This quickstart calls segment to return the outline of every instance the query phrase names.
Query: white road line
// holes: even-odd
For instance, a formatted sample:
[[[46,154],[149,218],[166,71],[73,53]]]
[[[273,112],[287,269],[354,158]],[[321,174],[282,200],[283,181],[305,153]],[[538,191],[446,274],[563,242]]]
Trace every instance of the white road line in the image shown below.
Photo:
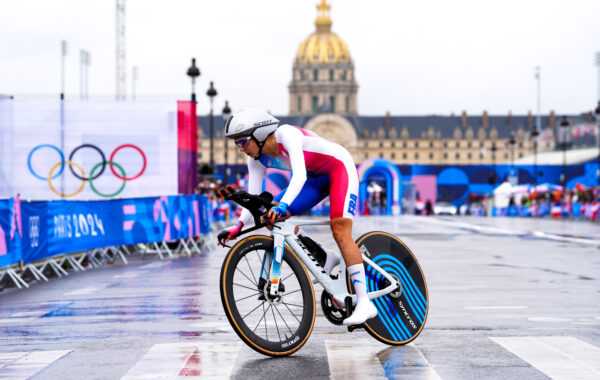
[[[440,379],[437,373],[430,365],[417,347],[411,344],[400,347],[389,347],[370,340],[356,340],[325,340],[328,357],[331,380],[361,378],[375,379],[380,378],[401,378],[436,380]]]
[[[205,341],[199,342],[161,344],[154,345],[128,372],[121,380],[182,378],[186,377],[217,378],[222,379],[230,377],[240,348],[241,342],[214,342]]]
[[[58,351],[34,351],[27,353],[17,352],[19,353],[11,353],[15,355],[15,360],[0,367],[0,378],[5,379],[10,379],[14,380],[19,379],[27,379],[70,352],[72,350],[60,350]]]
[[[87,295],[95,292],[99,290],[101,288],[95,287],[86,287],[84,288],[83,288],[68,292],[63,295],[67,296],[82,295]]]
[[[464,309],[469,310],[498,310],[517,309],[527,309],[527,306],[465,306]]]
[[[161,267],[167,264],[167,262],[161,261],[157,262],[146,264],[140,267],[142,269],[152,269]]]
[[[600,349],[594,346],[569,336],[549,336],[547,337],[489,337],[494,341],[533,366],[551,378],[560,380],[587,379],[600,379]]]
[[[11,315],[11,318],[31,317],[40,317],[50,312],[51,310],[47,309],[49,310],[41,310],[31,311],[19,312]]]
[[[26,355],[29,352],[10,352],[6,353],[0,353],[0,370],[1,370],[3,366],[16,360]]]
[[[144,271],[130,271],[112,276],[113,279],[130,279],[138,277],[142,274],[147,273]]]

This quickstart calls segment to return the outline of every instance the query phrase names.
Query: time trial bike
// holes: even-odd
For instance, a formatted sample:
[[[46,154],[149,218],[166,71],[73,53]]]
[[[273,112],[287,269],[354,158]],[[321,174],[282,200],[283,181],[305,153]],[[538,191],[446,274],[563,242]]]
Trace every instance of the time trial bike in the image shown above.
[[[252,235],[244,238],[231,247],[223,262],[220,278],[220,292],[225,313],[236,334],[250,347],[260,353],[271,356],[285,356],[294,353],[306,343],[313,329],[315,318],[315,294],[309,271],[324,288],[320,301],[324,315],[332,324],[341,325],[343,320],[351,315],[357,299],[343,260],[339,264],[339,275],[328,275],[323,269],[326,255],[322,248],[311,239],[294,234],[296,226],[330,225],[328,220],[280,219],[271,224],[263,219],[267,212],[272,206],[272,195],[266,192],[256,196],[229,188],[229,192],[223,192],[225,199],[236,202],[250,211],[254,218],[255,225],[239,233],[238,237],[269,225],[272,235]],[[386,232],[374,231],[360,236],[356,242],[362,254],[366,274],[368,294],[378,311],[378,315],[359,326],[348,326],[349,331],[362,327],[377,340],[390,345],[402,345],[412,341],[420,334],[426,322],[429,304],[426,281],[417,259],[406,245],[397,237]],[[224,231],[218,235],[219,242],[224,246],[228,233]]]

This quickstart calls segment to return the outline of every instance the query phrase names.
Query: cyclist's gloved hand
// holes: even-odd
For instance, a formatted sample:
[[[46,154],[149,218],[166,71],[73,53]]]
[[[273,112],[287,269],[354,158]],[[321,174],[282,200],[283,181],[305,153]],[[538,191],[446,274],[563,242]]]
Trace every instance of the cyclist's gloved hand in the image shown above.
[[[221,231],[218,235],[218,240],[219,244],[224,246],[226,241],[231,240],[236,238],[236,237],[240,232],[244,224],[242,221],[238,221],[237,225],[232,227],[227,228]]]
[[[270,209],[267,215],[267,220],[268,218],[271,223],[274,223],[276,217],[281,217],[279,218],[286,216],[287,212],[288,205],[284,202],[280,202],[279,204],[275,206]]]

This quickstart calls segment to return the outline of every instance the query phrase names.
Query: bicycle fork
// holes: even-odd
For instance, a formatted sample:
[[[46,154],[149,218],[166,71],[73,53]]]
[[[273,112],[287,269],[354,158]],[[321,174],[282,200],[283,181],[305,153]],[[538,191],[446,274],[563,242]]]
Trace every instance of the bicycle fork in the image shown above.
[[[279,286],[281,270],[281,266],[284,249],[284,236],[279,234],[274,234],[274,255],[270,252],[266,251],[263,257],[259,282],[259,290],[262,290],[265,284],[270,283],[269,296],[273,298],[279,298]]]

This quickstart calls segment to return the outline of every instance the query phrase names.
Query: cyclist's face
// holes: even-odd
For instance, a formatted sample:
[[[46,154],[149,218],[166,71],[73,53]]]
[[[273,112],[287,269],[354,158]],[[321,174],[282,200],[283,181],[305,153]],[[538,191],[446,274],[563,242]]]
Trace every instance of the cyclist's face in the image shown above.
[[[235,140],[235,145],[239,148],[240,152],[244,153],[253,158],[255,158],[258,153],[259,150],[257,145],[255,141],[249,137],[244,137]]]

